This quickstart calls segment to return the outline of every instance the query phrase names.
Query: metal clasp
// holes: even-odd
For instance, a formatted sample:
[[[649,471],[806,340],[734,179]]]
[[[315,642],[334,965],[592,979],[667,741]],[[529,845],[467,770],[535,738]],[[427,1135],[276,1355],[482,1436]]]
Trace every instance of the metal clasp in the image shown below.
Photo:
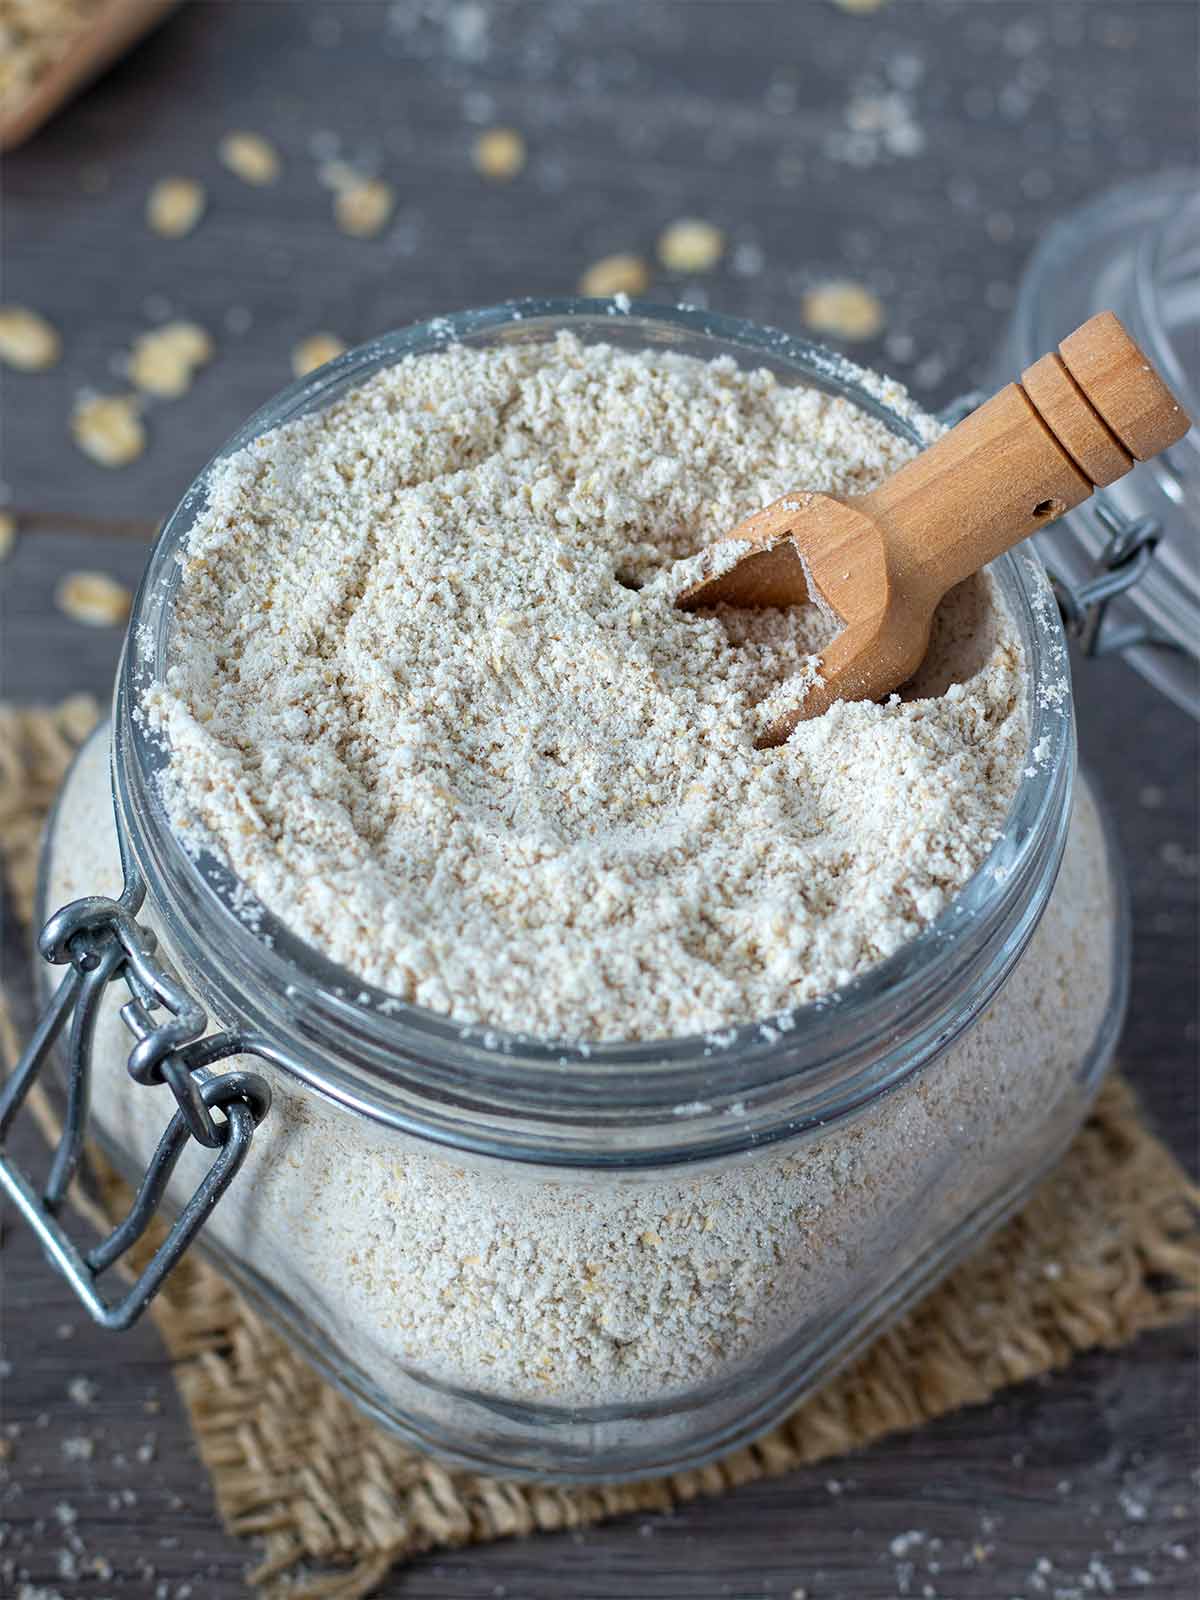
[[[1097,576],[1077,587],[1055,572],[1048,561],[1047,570],[1067,633],[1076,639],[1085,655],[1097,657],[1145,646],[1178,649],[1178,645],[1143,622],[1112,626],[1107,617],[1108,608],[1115,599],[1131,590],[1142,578],[1153,557],[1162,531],[1158,522],[1149,515],[1130,520],[1103,499],[1099,490],[1087,509],[1108,535]]]
[[[271,1102],[269,1085],[259,1074],[237,1070],[214,1076],[209,1068],[234,1054],[270,1058],[273,1052],[251,1037],[228,1030],[205,1037],[208,1017],[168,968],[155,959],[156,936],[134,918],[144,899],[145,887],[127,861],[125,886],[119,901],[95,896],[71,903],[49,919],[38,942],[44,960],[70,969],[54,994],[0,1096],[0,1183],[95,1320],[112,1331],[127,1328],[140,1316],[238,1172]],[[81,1159],[89,1109],[93,1043],[101,1000],[110,983],[123,980],[131,996],[119,1013],[135,1038],[127,1070],[139,1084],[169,1083],[178,1106],[162,1136],[124,1220],[88,1252],[78,1249],[57,1217]],[[2,1148],[11,1125],[64,1030],[67,1096],[63,1128],[42,1193]],[[189,1139],[217,1152],[211,1167],[130,1289],[114,1300],[105,1299],[96,1281],[143,1236]]]

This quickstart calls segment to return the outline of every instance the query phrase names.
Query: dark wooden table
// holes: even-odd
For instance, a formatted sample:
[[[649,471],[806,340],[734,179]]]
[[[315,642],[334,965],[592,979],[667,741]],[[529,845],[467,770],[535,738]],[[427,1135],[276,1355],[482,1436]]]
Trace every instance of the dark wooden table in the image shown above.
[[[64,334],[63,363],[43,376],[4,376],[4,480],[24,533],[3,572],[3,695],[25,701],[108,684],[120,640],[59,616],[51,599],[57,575],[84,566],[136,580],[152,528],[213,449],[289,376],[289,350],[300,337],[326,327],[352,342],[444,309],[572,288],[587,264],[618,249],[651,255],[658,230],[679,215],[706,216],[727,230],[731,247],[718,271],[690,282],[659,272],[653,291],[798,328],[803,289],[826,276],[852,276],[881,296],[888,326],[859,352],[939,404],[984,377],[1032,241],[1058,214],[1113,180],[1197,160],[1197,8],[1187,0],[1114,4],[896,3],[869,17],[846,15],[824,2],[474,4],[474,0],[400,0],[400,4],[192,4],[4,166],[4,300],[39,307]],[[1194,1338],[1179,1328],[845,1461],[661,1518],[425,1559],[391,1580],[386,1595],[554,1600],[932,1596],[961,1600],[1197,1593],[1197,1392]],[[248,1552],[221,1532],[159,1342],[149,1325],[116,1339],[93,1330],[20,1228],[4,1237],[4,1413],[12,1451],[1,1499],[0,1594],[27,1582],[61,1595],[219,1600],[244,1593]],[[1120,819],[1132,879],[1137,931],[1133,1004],[1122,1056],[1168,1141],[1190,1164],[1196,1153],[1196,729],[1122,664],[1110,661],[1077,670],[1082,745]],[[218,354],[186,397],[150,409],[148,453],[121,472],[96,467],[68,442],[67,418],[79,390],[119,388],[113,365],[139,331],[171,314],[210,328]],[[353,240],[335,230],[316,166],[334,153],[376,169],[396,185],[397,214],[381,238]],[[147,232],[142,211],[150,183],[172,173],[203,179],[210,211],[193,236],[173,242]],[[277,187],[253,191],[218,166],[215,144],[231,128],[259,129],[278,143],[287,164]],[[475,132],[492,123],[520,127],[530,145],[527,169],[508,186],[483,183],[469,161]],[[901,154],[872,134],[846,145],[847,123],[882,96]],[[10,974],[23,957],[11,926],[3,949]]]

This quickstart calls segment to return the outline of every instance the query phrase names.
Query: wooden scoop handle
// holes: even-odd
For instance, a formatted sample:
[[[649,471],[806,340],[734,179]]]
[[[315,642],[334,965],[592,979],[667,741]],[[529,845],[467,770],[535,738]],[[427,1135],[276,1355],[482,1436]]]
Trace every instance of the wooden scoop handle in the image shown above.
[[[1127,471],[1181,438],[1189,426],[1189,418],[1115,315],[1108,311],[1095,316],[1062,342],[1058,352],[1045,356],[873,492],[852,501],[883,533],[892,580],[910,600],[939,599],[948,589]]]
[[[725,536],[749,548],[676,596],[676,606],[693,611],[719,604],[784,607],[808,600],[823,603],[844,625],[821,657],[819,675],[794,707],[775,718],[756,743],[763,747],[783,743],[800,720],[820,715],[838,700],[879,700],[908,681],[926,654],[935,607],[949,589],[1131,468],[1179,440],[1190,426],[1189,418],[1114,314],[1105,311],[1091,319],[1009,385],[871,493],[845,496],[796,492],[754,513]]]

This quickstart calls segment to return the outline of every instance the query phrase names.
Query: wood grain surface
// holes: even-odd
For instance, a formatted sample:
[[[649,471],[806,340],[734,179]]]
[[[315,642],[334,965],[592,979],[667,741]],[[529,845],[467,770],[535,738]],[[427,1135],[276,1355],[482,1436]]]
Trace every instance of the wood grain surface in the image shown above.
[[[702,216],[725,228],[730,246],[717,271],[690,280],[656,269],[654,297],[690,299],[801,330],[804,292],[829,278],[852,278],[879,297],[887,319],[879,337],[849,348],[938,404],[987,376],[1030,245],[1054,217],[1115,179],[1197,160],[1197,10],[1191,3],[903,3],[861,16],[813,3],[403,0],[390,4],[190,4],[4,165],[3,300],[40,309],[63,333],[63,362],[43,375],[3,373],[3,480],[22,532],[1,573],[0,693],[21,701],[108,690],[120,636],[68,620],[52,603],[58,577],[84,567],[136,581],[152,530],[211,451],[286,380],[292,345],[325,328],[352,342],[444,309],[569,288],[596,258],[624,249],[652,258],[657,232],[680,215]],[[432,1556],[393,1576],[382,1593],[411,1600],[784,1600],[803,1593],[813,1600],[1030,1600],[1111,1594],[1181,1600],[1197,1593],[1198,1394],[1194,1335],[1173,1329],[853,1458],[703,1505],[580,1534]],[[117,1338],[96,1332],[11,1218],[4,1233],[0,1594],[223,1600],[244,1594],[251,1552],[222,1533],[158,1341],[149,1325]],[[1197,1149],[1196,728],[1119,661],[1076,663],[1082,748],[1120,822],[1137,924],[1132,1009],[1121,1054],[1162,1133],[1190,1165]],[[209,328],[218,351],[186,397],[149,407],[147,454],[120,472],[97,467],[70,444],[67,420],[81,390],[121,390],[120,359],[138,333],[172,315]],[[317,167],[334,156],[356,161],[396,186],[396,213],[378,239],[338,233]],[[162,240],[142,220],[149,185],[174,173],[204,181],[210,206],[194,235]],[[268,135],[285,159],[278,185],[252,190],[219,166],[217,140],[238,127]],[[530,160],[511,184],[485,183],[470,163],[473,138],[494,123],[522,130]],[[6,979],[24,962],[24,938],[9,922],[2,947]]]

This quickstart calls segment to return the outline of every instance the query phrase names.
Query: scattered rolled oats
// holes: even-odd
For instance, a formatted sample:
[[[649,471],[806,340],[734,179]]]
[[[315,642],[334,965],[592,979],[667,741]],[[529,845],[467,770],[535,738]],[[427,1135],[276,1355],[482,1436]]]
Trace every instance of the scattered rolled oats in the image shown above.
[[[668,270],[683,273],[703,272],[713,269],[726,249],[724,233],[713,224],[702,219],[686,218],[674,222],[665,229],[658,240],[659,259]]]
[[[225,134],[218,147],[219,158],[227,168],[246,183],[257,186],[269,185],[277,181],[281,166],[279,155],[274,146],[262,136],[252,132],[236,131]]]
[[[507,127],[495,127],[482,132],[475,142],[473,150],[474,165],[481,176],[493,181],[508,182],[520,173],[526,163],[526,147],[524,138],[517,130]]]
[[[14,518],[9,514],[0,512],[0,561],[4,560],[11,552],[14,546],[16,538],[16,524]]]
[[[630,253],[617,253],[598,260],[582,276],[579,283],[579,292],[586,296],[606,297],[621,293],[637,296],[645,292],[650,282],[650,271],[644,260]]]
[[[193,323],[178,320],[144,334],[136,340],[128,365],[128,375],[139,389],[163,397],[176,397],[185,393],[190,386],[196,368],[210,360],[213,352],[212,341],[206,330]]]
[[[889,0],[833,0],[833,4],[839,8],[849,13],[860,14],[867,14],[881,9]]]
[[[44,370],[57,362],[61,352],[61,341],[56,329],[40,314],[30,309],[17,306],[0,306],[0,361],[12,367],[26,371]]]
[[[873,337],[883,328],[885,320],[884,308],[876,296],[860,284],[846,280],[837,280],[821,285],[805,294],[802,303],[802,314],[807,325],[815,331],[850,340],[864,340]]]
[[[170,177],[158,181],[151,189],[147,203],[147,223],[153,231],[165,237],[181,237],[192,231],[199,221],[205,209],[207,197],[204,187],[192,178]]]
[[[388,221],[394,207],[395,195],[392,186],[383,179],[374,178],[362,180],[335,190],[334,206],[337,223],[343,232],[356,237],[371,237],[378,234]]]
[[[331,333],[319,332],[307,337],[294,347],[292,354],[292,370],[297,378],[305,376],[343,353],[347,347],[343,340]]]
[[[60,610],[74,620],[92,626],[120,626],[128,617],[132,596],[125,586],[104,573],[89,571],[76,571],[66,575],[56,587],[55,600]]]
[[[186,359],[198,366],[210,360],[214,352],[213,341],[206,329],[195,323],[184,320],[176,320],[154,331],[158,339],[171,345]]]
[[[76,443],[83,452],[100,465],[115,468],[129,464],[144,452],[146,441],[145,430],[139,414],[137,399],[132,395],[92,396],[78,404],[72,419],[71,430]]]

